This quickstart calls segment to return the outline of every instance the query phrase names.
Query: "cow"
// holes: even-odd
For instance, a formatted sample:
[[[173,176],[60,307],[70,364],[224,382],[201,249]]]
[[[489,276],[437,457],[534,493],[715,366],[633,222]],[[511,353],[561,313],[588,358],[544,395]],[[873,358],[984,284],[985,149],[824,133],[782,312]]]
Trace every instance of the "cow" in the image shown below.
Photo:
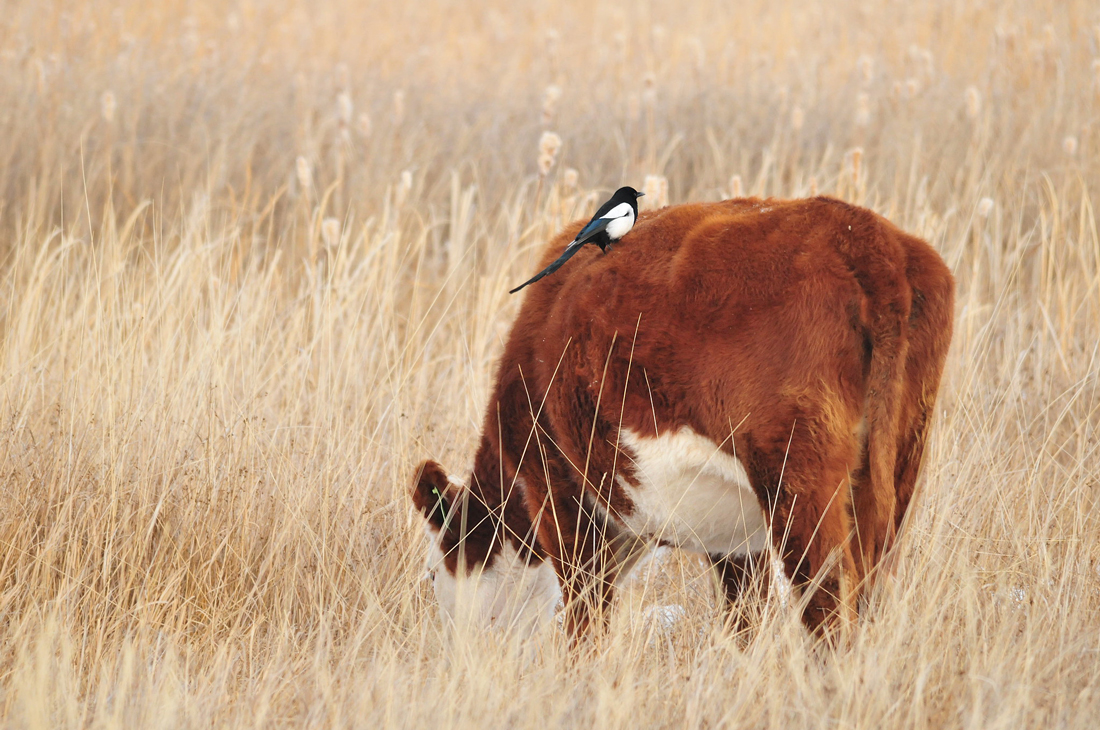
[[[849,624],[901,529],[914,492],[952,331],[955,281],[935,249],[869,210],[827,197],[794,200],[740,199],[666,207],[640,216],[633,230],[607,255],[589,246],[560,271],[530,287],[504,347],[469,478],[458,482],[430,459],[416,469],[411,496],[430,537],[436,598],[446,612],[457,610],[460,599],[478,622],[512,624],[552,616],[559,604],[567,633],[580,638],[607,607],[617,583],[650,547],[660,543],[707,554],[731,603],[767,581],[776,556],[796,594],[805,626],[819,635]],[[548,264],[577,233],[578,221],[548,243],[541,263]]]

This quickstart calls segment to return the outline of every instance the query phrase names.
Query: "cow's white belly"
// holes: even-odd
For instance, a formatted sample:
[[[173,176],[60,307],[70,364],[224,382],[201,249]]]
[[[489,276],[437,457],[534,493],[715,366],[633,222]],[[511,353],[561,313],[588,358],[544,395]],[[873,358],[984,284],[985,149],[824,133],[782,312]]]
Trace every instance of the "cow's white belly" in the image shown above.
[[[665,540],[681,548],[715,554],[741,554],[763,550],[767,543],[766,521],[745,469],[739,460],[721,450],[716,443],[686,427],[674,432],[668,432],[656,438],[647,438],[625,429],[621,433],[621,441],[634,456],[635,475],[639,485],[634,487],[620,477],[618,482],[635,503],[633,513],[623,518],[625,526],[641,537]]]

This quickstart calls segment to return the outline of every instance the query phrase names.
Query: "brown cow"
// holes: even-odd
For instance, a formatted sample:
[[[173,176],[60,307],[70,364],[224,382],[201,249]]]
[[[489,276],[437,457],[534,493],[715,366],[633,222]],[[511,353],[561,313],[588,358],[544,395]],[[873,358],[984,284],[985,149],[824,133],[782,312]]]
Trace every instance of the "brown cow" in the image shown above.
[[[560,584],[567,629],[579,635],[610,599],[615,582],[649,546],[659,542],[709,554],[731,600],[769,572],[768,547],[774,548],[794,586],[803,594],[803,620],[812,630],[854,613],[859,597],[894,540],[912,497],[952,329],[954,281],[943,260],[927,243],[903,232],[871,211],[825,197],[792,201],[748,199],[668,207],[642,217],[610,254],[584,249],[563,270],[531,287],[505,346],[468,486],[453,483],[435,461],[419,466],[412,495],[432,537],[437,597],[448,612],[458,607],[464,577],[477,576],[467,606],[478,620],[512,623],[553,612]],[[542,263],[549,263],[577,233],[577,222],[548,244]]]

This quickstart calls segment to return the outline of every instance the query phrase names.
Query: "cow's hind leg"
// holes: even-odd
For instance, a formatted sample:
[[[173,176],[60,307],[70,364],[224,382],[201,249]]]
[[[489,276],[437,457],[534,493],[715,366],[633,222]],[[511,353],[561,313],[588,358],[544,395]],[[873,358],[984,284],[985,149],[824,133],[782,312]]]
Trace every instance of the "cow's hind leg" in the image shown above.
[[[648,547],[647,543],[625,530],[576,483],[564,461],[546,454],[546,469],[527,475],[528,490],[526,496],[540,546],[551,560],[559,579],[564,607],[564,625],[567,632],[576,639],[587,633],[593,623],[604,623],[617,580],[627,572]]]
[[[763,489],[771,510],[772,539],[792,586],[803,603],[802,620],[810,630],[819,633],[843,619],[846,623],[854,620],[863,573],[854,559],[849,470],[855,454],[855,443],[844,440],[823,438],[820,430],[796,425],[788,443],[770,450],[749,447],[749,470],[758,489]]]

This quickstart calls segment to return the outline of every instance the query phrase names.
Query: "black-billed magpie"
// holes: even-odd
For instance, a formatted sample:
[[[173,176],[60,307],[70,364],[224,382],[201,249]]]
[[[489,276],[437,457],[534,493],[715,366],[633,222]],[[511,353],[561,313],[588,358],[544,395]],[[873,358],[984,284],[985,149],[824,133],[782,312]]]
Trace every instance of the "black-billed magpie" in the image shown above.
[[[608,251],[612,243],[617,241],[630,231],[637,217],[637,199],[645,194],[627,186],[619,189],[599,208],[594,216],[580,231],[575,238],[566,248],[560,257],[535,276],[509,292],[512,294],[554,272],[583,247],[587,243],[597,244],[604,253]]]

